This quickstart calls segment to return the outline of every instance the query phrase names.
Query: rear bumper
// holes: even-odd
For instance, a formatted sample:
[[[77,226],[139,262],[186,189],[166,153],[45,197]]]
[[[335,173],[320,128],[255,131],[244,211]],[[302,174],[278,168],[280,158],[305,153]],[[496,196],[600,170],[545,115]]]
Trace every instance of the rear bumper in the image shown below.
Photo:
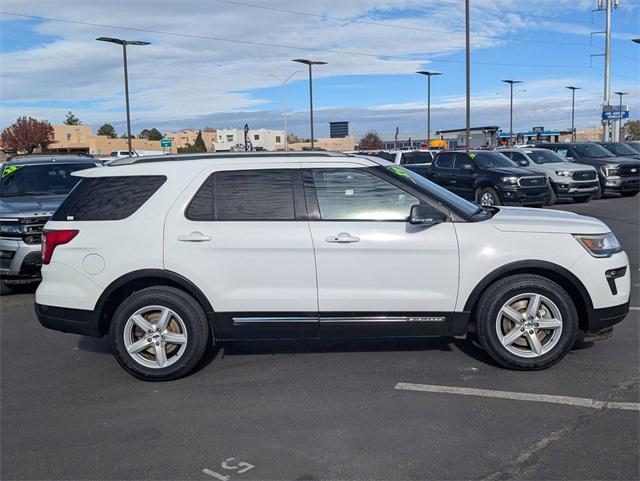
[[[593,335],[598,334],[606,330],[612,326],[622,321],[626,317],[629,312],[629,300],[626,303],[615,306],[599,309],[594,309],[590,314],[588,327],[586,331],[587,335]]]
[[[102,337],[105,333],[101,328],[98,314],[92,311],[43,305],[35,303],[35,310],[37,317],[41,325],[49,329],[61,331],[67,333],[71,333],[95,337]]]

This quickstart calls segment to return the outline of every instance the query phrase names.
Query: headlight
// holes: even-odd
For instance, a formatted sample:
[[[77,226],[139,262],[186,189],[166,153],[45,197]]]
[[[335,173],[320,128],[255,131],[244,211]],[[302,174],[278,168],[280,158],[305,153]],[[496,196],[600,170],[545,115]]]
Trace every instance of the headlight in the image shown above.
[[[0,234],[22,234],[24,229],[22,225],[20,225],[17,219],[14,221],[0,221]]]
[[[556,173],[558,176],[571,177],[572,173],[569,171],[556,171]]]
[[[594,257],[609,257],[613,254],[621,251],[622,249],[621,245],[613,233],[610,232],[606,234],[589,235],[575,234],[574,236],[583,247]]]
[[[518,182],[518,177],[512,176],[508,176],[510,177],[502,177],[501,180],[503,184],[510,185],[516,185]]]
[[[603,167],[602,169],[605,176],[614,176],[618,175],[618,168],[616,167]]]

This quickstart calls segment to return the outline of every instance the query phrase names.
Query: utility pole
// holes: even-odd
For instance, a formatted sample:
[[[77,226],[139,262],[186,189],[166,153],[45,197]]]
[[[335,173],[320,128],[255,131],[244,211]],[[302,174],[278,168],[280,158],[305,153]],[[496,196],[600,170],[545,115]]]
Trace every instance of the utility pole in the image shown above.
[[[471,136],[470,133],[470,104],[471,100],[470,87],[470,78],[471,80],[470,71],[470,0],[465,0],[465,37],[466,53],[465,57],[466,71],[466,137],[465,143],[466,153],[469,153]]]
[[[427,149],[431,149],[431,77],[434,76],[442,75],[441,73],[432,71],[419,71],[416,73],[427,76],[428,80],[427,95]]]
[[[572,91],[572,107],[571,122],[572,142],[576,142],[575,116],[575,91],[582,88],[581,87],[569,86],[568,86],[566,88]]]
[[[311,150],[314,150],[314,126],[313,107],[312,68],[313,65],[326,65],[328,62],[318,61],[314,61],[306,59],[295,59],[292,61],[304,64],[308,66],[309,82],[309,92],[310,114],[310,122],[311,144]]]
[[[513,89],[513,85],[516,84],[522,83],[522,81],[514,80],[502,80],[502,82],[510,84],[510,130],[509,145],[514,145],[513,138],[513,96],[514,98]]]
[[[270,75],[275,78],[282,83],[284,92],[284,109],[283,113],[284,117],[284,136],[285,138],[284,143],[284,148],[285,152],[288,151],[288,121],[287,123],[288,115],[288,102],[287,87],[288,83],[294,75],[301,71],[295,71],[284,80],[277,76],[273,74]]]
[[[611,38],[612,34],[611,30],[612,16],[612,12],[614,8],[618,8],[621,0],[597,0],[597,7],[596,11],[604,11],[606,16],[605,23],[605,31],[600,33],[604,33],[605,37],[605,50],[604,54],[605,60],[604,73],[603,112],[611,106],[611,89],[610,85],[611,69]],[[608,141],[612,140],[612,122],[607,119],[602,119],[603,129],[603,140]]]

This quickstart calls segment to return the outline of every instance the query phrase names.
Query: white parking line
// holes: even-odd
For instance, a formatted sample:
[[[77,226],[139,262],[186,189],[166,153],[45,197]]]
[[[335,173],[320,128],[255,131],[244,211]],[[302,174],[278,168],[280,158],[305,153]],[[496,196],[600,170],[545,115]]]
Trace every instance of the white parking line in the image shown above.
[[[640,411],[640,403],[624,402],[615,402],[601,401],[593,399],[573,397],[503,391],[468,388],[424,384],[398,383],[393,389],[435,393],[485,397],[523,401],[554,403],[582,407],[597,409],[614,409]]]
[[[640,307],[630,307],[629,309],[631,310],[640,311]]]

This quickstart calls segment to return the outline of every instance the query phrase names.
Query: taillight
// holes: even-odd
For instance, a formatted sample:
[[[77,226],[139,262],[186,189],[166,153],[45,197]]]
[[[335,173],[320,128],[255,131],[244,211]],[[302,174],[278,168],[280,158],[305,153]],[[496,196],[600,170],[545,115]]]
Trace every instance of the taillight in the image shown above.
[[[49,230],[45,229],[43,232],[42,241],[42,260],[43,264],[49,264],[51,260],[54,251],[57,246],[65,244],[71,241],[80,231],[75,229],[55,230]]]

